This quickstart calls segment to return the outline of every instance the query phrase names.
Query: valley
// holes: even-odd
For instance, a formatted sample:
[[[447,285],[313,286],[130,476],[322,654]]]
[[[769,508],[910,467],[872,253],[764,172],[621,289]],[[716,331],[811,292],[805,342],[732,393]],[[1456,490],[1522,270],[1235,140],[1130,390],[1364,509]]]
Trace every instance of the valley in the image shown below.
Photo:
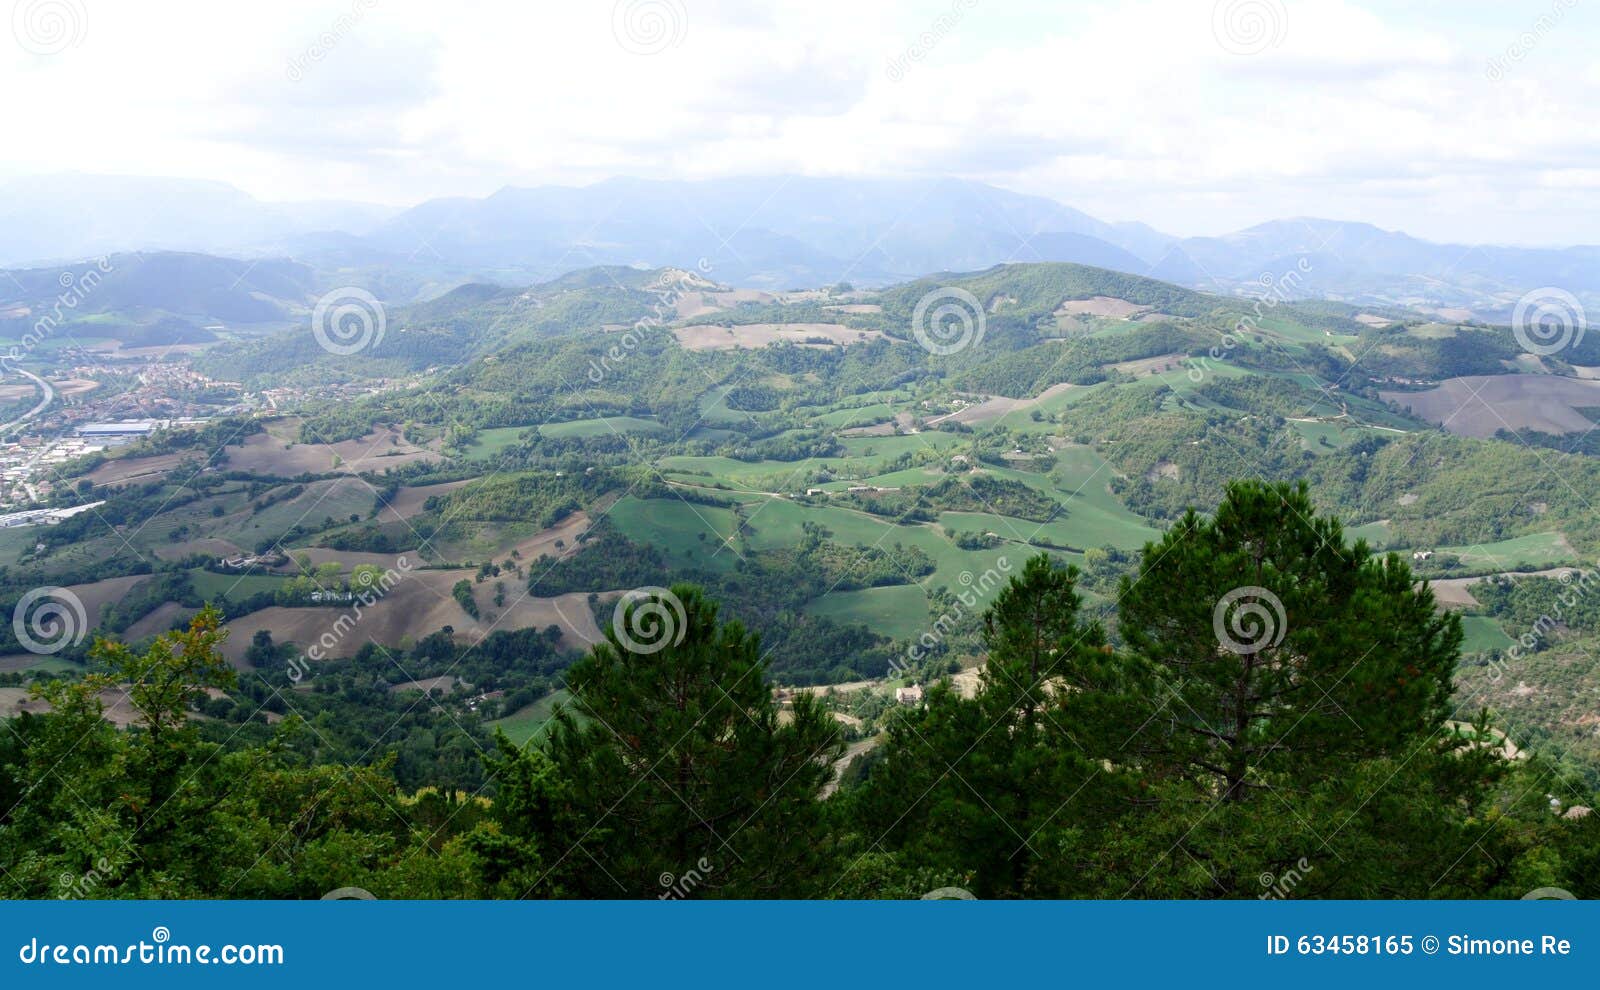
[[[1468,624],[1467,670],[1492,667],[1521,632],[1475,590],[1509,572],[1545,582],[1600,558],[1600,463],[1587,453],[1594,347],[1527,367],[1509,329],[1333,304],[1206,295],[1145,278],[1069,264],[1024,264],[865,291],[844,285],[779,293],[725,286],[697,271],[594,268],[521,290],[465,285],[434,300],[384,311],[388,332],[353,354],[319,347],[304,328],[89,364],[69,332],[26,357],[28,379],[84,383],[55,397],[47,417],[13,424],[17,457],[31,472],[14,497],[37,506],[95,505],[52,524],[0,529],[0,574],[11,595],[53,585],[82,605],[84,627],[48,653],[6,648],[3,677],[16,686],[81,665],[96,634],[140,640],[183,625],[207,602],[220,607],[231,632],[224,654],[253,684],[226,717],[252,733],[308,702],[346,708],[320,684],[426,682],[437,722],[481,745],[497,725],[525,727],[563,691],[559,670],[604,636],[618,601],[632,589],[693,581],[720,596],[730,614],[761,630],[774,689],[866,681],[874,690],[825,696],[851,737],[868,741],[885,724],[898,688],[972,676],[982,667],[978,617],[1012,569],[1039,551],[1082,570],[1085,599],[1116,641],[1117,584],[1188,508],[1210,511],[1230,478],[1307,479],[1314,501],[1378,551],[1399,553]],[[1600,746],[1583,703],[1559,714],[1528,700],[1548,690],[1600,691],[1600,668],[1574,663],[1600,630],[1572,625],[1543,645],[1514,684],[1463,682],[1512,719],[1520,744],[1540,739],[1584,774],[1600,778]],[[191,416],[105,445],[27,460],[93,419],[131,410]],[[917,302],[937,290],[970,296],[954,348],[932,347]],[[379,714],[411,704],[388,692],[362,704]],[[485,655],[498,658],[476,677],[459,673]],[[394,577],[374,599],[366,591],[375,573]],[[515,659],[533,635],[542,644],[533,660]]]
[[[1600,247],[1594,234],[1598,5],[1282,0],[836,4],[670,0],[454,5],[328,0],[232,5],[13,0],[0,51],[10,143],[0,165],[0,899],[21,984],[160,974],[161,982],[526,980],[527,959],[501,950],[544,937],[537,977],[570,983],[817,981],[798,965],[769,975],[786,917],[831,936],[826,972],[939,986],[991,981],[1002,967],[915,934],[950,926],[1058,950],[1008,974],[1185,983],[1472,980],[1515,961],[1521,982],[1570,983],[1588,960],[1600,875],[1600,338]],[[403,930],[468,952],[397,952]]]

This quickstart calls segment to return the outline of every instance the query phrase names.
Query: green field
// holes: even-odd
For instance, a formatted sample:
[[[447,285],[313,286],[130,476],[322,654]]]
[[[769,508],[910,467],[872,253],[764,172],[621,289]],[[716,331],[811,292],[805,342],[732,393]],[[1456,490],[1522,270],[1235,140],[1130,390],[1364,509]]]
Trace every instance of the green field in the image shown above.
[[[940,523],[951,532],[993,532],[1005,539],[1021,542],[1037,537],[1053,545],[1078,549],[1106,546],[1135,551],[1160,533],[1119,501],[1107,488],[1114,472],[1095,450],[1074,444],[1057,452],[1057,464],[1049,475],[1012,468],[984,467],[984,471],[1000,478],[1017,481],[1050,496],[1062,506],[1066,513],[1045,524],[983,512],[942,512]]]
[[[619,416],[551,423],[539,427],[540,435],[554,439],[569,438],[585,438],[618,434],[642,433],[656,435],[665,434],[666,428],[657,420],[626,416]]]
[[[537,523],[529,521],[470,521],[454,520],[443,531],[443,535],[430,536],[426,549],[419,549],[418,555],[424,559],[460,562],[478,562],[494,559],[507,553],[512,546],[537,534],[542,529]],[[417,534],[404,523],[395,523],[383,528],[401,545],[421,543]],[[428,535],[426,523],[419,531],[424,536]]]
[[[783,499],[773,499],[751,513],[747,541],[753,550],[775,549],[797,545],[803,538],[802,524],[807,521],[817,523],[830,531],[832,541],[847,545],[871,546],[886,538],[888,530],[899,529],[909,535],[920,527],[900,527],[862,512],[834,506],[810,506]]]
[[[824,470],[839,480],[830,487],[841,488],[878,476],[884,467],[906,454],[932,462],[944,463],[948,455],[968,441],[958,435],[942,433],[922,433],[913,435],[844,438],[839,442],[844,451],[843,455],[788,461],[767,460],[745,461],[729,457],[676,455],[661,458],[657,465],[669,479],[704,485],[718,483],[738,489],[796,494],[811,486],[808,480]]]
[[[487,727],[492,731],[496,729],[503,731],[512,742],[520,747],[537,738],[541,738],[545,728],[551,721],[557,709],[567,701],[569,694],[565,689],[558,689],[549,695],[505,717],[487,722]]]
[[[659,467],[668,478],[701,485],[717,482],[735,487],[763,491],[790,491],[802,482],[805,472],[820,466],[819,462],[756,461],[748,462],[720,456],[668,456],[659,461]]]
[[[1464,638],[1461,650],[1463,654],[1482,653],[1494,649],[1504,649],[1512,645],[1513,641],[1493,618],[1486,616],[1464,615],[1462,619]]]
[[[942,471],[929,467],[916,467],[860,479],[845,480],[827,483],[819,487],[832,491],[845,491],[851,486],[857,484],[868,484],[882,488],[900,488],[910,486],[935,484],[945,476]]]
[[[364,516],[372,509],[375,499],[372,488],[361,479],[348,477],[314,482],[306,485],[300,495],[268,506],[253,515],[245,512],[219,518],[214,525],[203,513],[187,520],[200,532],[193,534],[226,539],[248,550],[265,537],[277,537],[297,525],[319,527],[328,517],[342,523],[352,515]],[[159,535],[167,531],[160,521],[147,528],[146,535]],[[286,485],[269,492],[269,496],[286,492]]]
[[[0,530],[0,563],[14,562],[23,553],[31,550],[38,541],[38,534],[35,527],[13,527]]]
[[[1324,331],[1303,325],[1291,317],[1269,315],[1259,321],[1259,326],[1264,334],[1301,344],[1319,344],[1327,346],[1350,346],[1359,342],[1359,338],[1353,335],[1325,334]]]
[[[529,427],[504,427],[480,430],[473,441],[465,450],[464,456],[470,460],[490,460],[497,456],[506,448],[518,442],[520,435],[526,431]]]
[[[275,591],[282,586],[286,579],[278,576],[255,574],[233,575],[217,573],[195,567],[188,572],[197,594],[209,601],[225,594],[231,599],[238,600],[258,593]]]
[[[1305,422],[1291,421],[1289,425],[1302,439],[1304,449],[1317,454],[1335,451],[1341,448],[1357,436],[1359,432],[1347,428],[1341,424],[1322,422]]]
[[[751,415],[747,412],[731,409],[726,405],[726,396],[735,387],[730,385],[711,389],[702,395],[699,405],[699,413],[703,424],[713,426],[745,425],[751,421]]]
[[[834,506],[807,506],[785,500],[772,500],[758,512],[750,512],[747,542],[753,551],[793,546],[803,539],[802,523],[811,522],[823,527],[835,543],[865,547],[902,545],[919,547],[934,559],[935,571],[920,581],[928,587],[947,586],[955,591],[968,585],[961,577],[978,575],[996,567],[1003,556],[1016,569],[1032,550],[1021,553],[1014,546],[971,551],[959,549],[937,527],[926,524],[899,525],[857,510]]]
[[[1459,555],[1463,568],[1478,572],[1488,573],[1506,570],[1524,570],[1551,567],[1576,561],[1576,555],[1560,533],[1548,532],[1529,535],[1492,543],[1460,547],[1439,547],[1437,552]]]
[[[1347,527],[1344,532],[1346,542],[1353,543],[1359,539],[1365,539],[1374,551],[1383,550],[1389,547],[1394,538],[1393,528],[1386,519],[1356,526]]]
[[[730,569],[738,563],[737,544],[727,543],[735,537],[736,524],[732,510],[670,498],[642,499],[628,495],[616,503],[607,516],[624,535],[637,542],[649,543],[661,549],[674,567],[720,570]]]
[[[874,588],[856,591],[829,593],[806,605],[806,612],[848,624],[863,623],[874,631],[897,638],[913,638],[928,628],[930,621],[927,599],[921,588],[915,584]]]
[[[896,407],[885,403],[877,403],[860,407],[846,408],[810,417],[810,422],[820,426],[839,428],[868,425],[893,419],[897,411]]]
[[[933,431],[909,435],[896,435],[876,437],[853,437],[841,439],[840,443],[846,452],[845,461],[853,466],[858,459],[882,461],[891,460],[905,453],[915,454],[924,451],[944,452],[967,444],[961,435]],[[831,464],[839,458],[823,458]]]

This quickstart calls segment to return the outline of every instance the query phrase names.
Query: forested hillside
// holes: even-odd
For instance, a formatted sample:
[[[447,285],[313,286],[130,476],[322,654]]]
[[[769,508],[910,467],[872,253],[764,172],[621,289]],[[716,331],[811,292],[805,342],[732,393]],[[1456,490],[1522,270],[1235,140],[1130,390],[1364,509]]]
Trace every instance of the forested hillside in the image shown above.
[[[140,651],[110,640],[94,647],[95,675],[35,687],[50,711],[17,717],[0,745],[0,847],[10,896],[309,898],[356,885],[383,897],[915,897],[947,887],[991,897],[1513,897],[1547,885],[1594,897],[1600,819],[1551,813],[1585,794],[1578,782],[1537,757],[1510,757],[1484,713],[1469,721],[1452,693],[1462,636],[1459,618],[1439,612],[1400,558],[1371,556],[1294,486],[1231,485],[1214,517],[1187,516],[1142,553],[1143,564],[1122,582],[1116,616],[1125,646],[1113,646],[1084,606],[1081,571],[1037,554],[1015,570],[982,615],[983,674],[970,694],[942,686],[890,717],[881,746],[846,766],[846,727],[814,696],[770,691],[760,633],[728,618],[702,590],[682,583],[632,600],[596,647],[561,674],[565,694],[541,743],[520,748],[502,734],[472,742],[473,781],[443,786],[408,784],[404,752],[353,765],[336,756],[338,724],[307,704],[333,684],[301,696],[265,662],[259,671],[290,713],[259,741],[239,743],[226,693],[241,682],[217,651],[226,633],[214,608]],[[101,691],[129,682],[127,728],[107,723]],[[376,734],[381,744],[411,713]]]
[[[1590,609],[1600,482],[1592,441],[1600,356],[1592,339],[1536,356],[1513,329],[1297,298],[1276,284],[1251,297],[1218,296],[1083,265],[1029,264],[934,276],[876,292],[845,284],[783,292],[725,286],[703,271],[589,268],[529,288],[470,283],[418,304],[340,295],[334,322],[204,344],[178,377],[183,395],[252,397],[220,414],[50,465],[49,507],[74,511],[51,524],[0,529],[0,596],[18,620],[0,627],[0,716],[12,730],[0,758],[15,811],[0,823],[8,870],[31,892],[105,857],[106,895],[309,896],[350,884],[391,896],[657,896],[655,876],[697,871],[696,896],[912,896],[950,885],[988,896],[1261,896],[1258,875],[1294,873],[1308,896],[1512,896],[1544,884],[1586,890],[1600,762],[1592,705],[1600,690]],[[1226,604],[1283,625],[1284,638],[1241,671]],[[206,821],[227,852],[193,849],[160,805]],[[141,409],[154,368],[89,382]],[[154,698],[127,689],[167,664],[186,687]],[[638,649],[639,635],[663,626],[685,634],[660,650]],[[1490,856],[1454,860],[1477,840]]]

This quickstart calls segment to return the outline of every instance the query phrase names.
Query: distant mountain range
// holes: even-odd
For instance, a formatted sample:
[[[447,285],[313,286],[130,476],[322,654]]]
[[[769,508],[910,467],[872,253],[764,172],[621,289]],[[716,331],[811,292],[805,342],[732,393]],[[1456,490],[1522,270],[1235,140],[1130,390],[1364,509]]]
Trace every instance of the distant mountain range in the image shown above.
[[[347,202],[263,203],[227,183],[182,179],[65,174],[0,181],[0,267],[42,266],[53,262],[71,262],[118,252],[161,250],[253,255],[290,253],[295,239],[317,230],[338,230],[353,234],[365,234],[397,212],[394,208]]]
[[[39,341],[50,338],[82,340],[97,338],[117,340],[130,347],[210,342],[217,336],[208,328],[215,323],[268,330],[286,327],[303,315],[323,288],[313,270],[304,264],[280,259],[239,260],[189,252],[110,253],[94,260],[63,265],[0,271],[0,339]]]
[[[1211,291],[1258,294],[1267,286],[1292,297],[1323,297],[1367,305],[1405,306],[1503,320],[1523,292],[1551,284],[1600,306],[1600,246],[1547,249],[1436,244],[1366,224],[1311,218],[1276,220],[1222,237],[1176,238],[1140,223],[1107,223],[1055,201],[956,179],[733,178],[690,182],[613,179],[585,187],[506,188],[485,198],[438,198],[404,210],[344,202],[268,204],[223,183],[72,175],[0,183],[0,264],[83,258],[112,251],[163,249],[296,259],[322,271],[343,271],[411,298],[432,296],[469,280],[524,284],[597,264],[697,268],[721,283],[770,288],[813,286],[844,280],[873,287],[939,271],[970,271],[1009,261],[1068,261],[1137,274]]]

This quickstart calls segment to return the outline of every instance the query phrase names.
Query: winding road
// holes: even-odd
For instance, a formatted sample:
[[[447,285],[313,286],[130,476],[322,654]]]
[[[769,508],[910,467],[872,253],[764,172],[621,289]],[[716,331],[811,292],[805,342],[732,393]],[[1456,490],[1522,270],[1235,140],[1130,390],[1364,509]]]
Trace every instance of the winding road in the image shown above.
[[[55,391],[52,385],[42,378],[30,372],[20,368],[13,368],[17,373],[27,378],[40,388],[42,395],[41,401],[21,417],[0,427],[0,435],[6,434],[13,428],[34,419],[46,409],[55,399]]]

